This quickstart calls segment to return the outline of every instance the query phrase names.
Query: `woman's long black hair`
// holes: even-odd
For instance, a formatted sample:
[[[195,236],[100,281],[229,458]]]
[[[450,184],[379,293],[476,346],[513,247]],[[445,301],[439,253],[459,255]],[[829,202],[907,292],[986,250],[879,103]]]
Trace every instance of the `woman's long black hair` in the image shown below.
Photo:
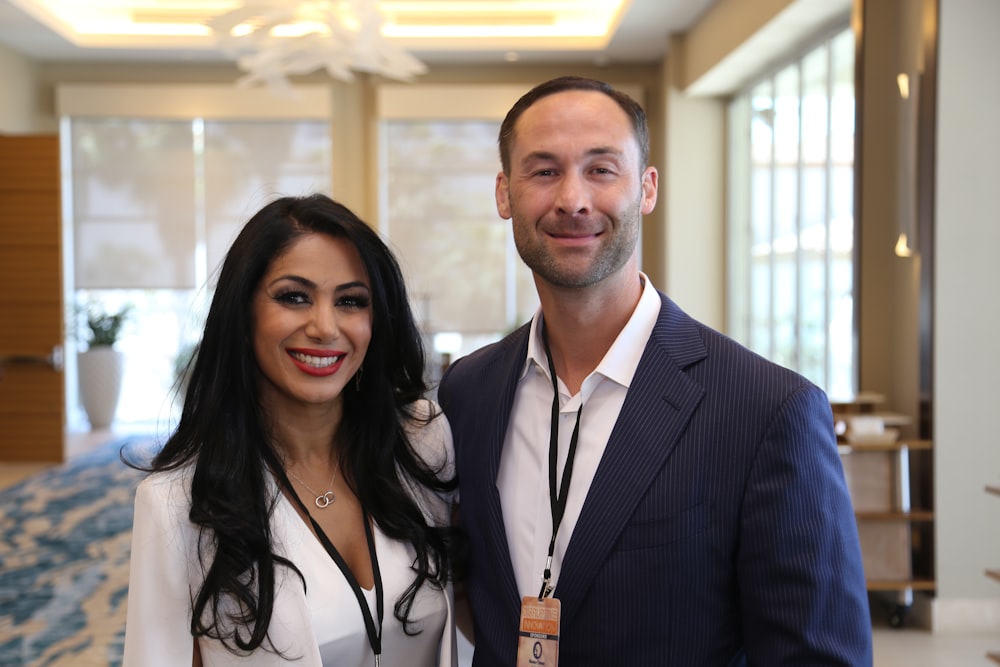
[[[409,633],[409,615],[418,589],[426,583],[443,588],[451,570],[452,529],[429,526],[416,502],[400,482],[398,470],[434,492],[453,491],[455,479],[443,480],[412,451],[402,423],[413,418],[406,406],[425,395],[423,343],[411,311],[398,262],[376,232],[344,206],[319,193],[305,197],[282,197],[266,205],[248,221],[228,252],[220,272],[199,348],[189,371],[189,382],[178,427],[149,466],[150,471],[169,470],[194,462],[190,520],[200,528],[213,553],[202,585],[193,598],[192,634],[220,639],[232,652],[251,651],[264,645],[273,610],[277,567],[284,565],[303,577],[292,562],[274,553],[269,519],[277,498],[269,491],[268,470],[285,479],[280,459],[271,444],[267,417],[260,401],[260,377],[253,350],[252,304],[255,293],[270,264],[301,236],[315,232],[348,240],[356,248],[369,276],[374,323],[360,383],[350,382],[344,389],[343,421],[337,436],[345,443],[341,463],[346,479],[362,504],[388,537],[412,544],[416,552],[413,583],[396,602],[394,613]]]

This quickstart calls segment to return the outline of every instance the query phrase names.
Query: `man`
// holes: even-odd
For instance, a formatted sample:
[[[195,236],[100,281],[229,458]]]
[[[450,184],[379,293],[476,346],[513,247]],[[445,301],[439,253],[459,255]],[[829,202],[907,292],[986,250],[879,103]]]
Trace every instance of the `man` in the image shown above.
[[[502,340],[452,364],[442,380],[438,396],[454,430],[463,526],[470,539],[470,568],[466,588],[474,619],[475,667],[554,664],[555,652],[563,667],[665,665],[871,665],[872,659],[870,619],[856,526],[835,442],[830,405],[824,393],[802,377],[765,360],[687,316],[638,270],[637,244],[641,218],[655,208],[658,174],[648,163],[648,135],[644,111],[633,100],[598,81],[565,76],[536,86],[513,106],[500,128],[501,171],[495,183],[498,213],[512,221],[517,250],[533,272],[541,308],[532,321]]]

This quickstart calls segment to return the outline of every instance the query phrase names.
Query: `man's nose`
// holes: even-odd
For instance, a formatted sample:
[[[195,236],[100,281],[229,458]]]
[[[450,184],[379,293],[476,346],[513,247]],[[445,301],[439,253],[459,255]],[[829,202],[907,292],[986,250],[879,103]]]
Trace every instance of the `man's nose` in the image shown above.
[[[582,175],[573,173],[565,173],[559,183],[556,206],[560,213],[571,215],[584,214],[589,211],[590,205],[589,190]]]

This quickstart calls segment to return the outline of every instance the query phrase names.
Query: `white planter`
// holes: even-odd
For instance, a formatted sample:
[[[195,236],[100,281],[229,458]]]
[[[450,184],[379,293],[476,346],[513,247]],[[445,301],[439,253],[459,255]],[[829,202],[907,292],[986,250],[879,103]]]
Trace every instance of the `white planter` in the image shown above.
[[[109,346],[97,346],[78,354],[78,369],[80,397],[92,429],[107,428],[112,424],[119,400],[123,375],[123,354]]]

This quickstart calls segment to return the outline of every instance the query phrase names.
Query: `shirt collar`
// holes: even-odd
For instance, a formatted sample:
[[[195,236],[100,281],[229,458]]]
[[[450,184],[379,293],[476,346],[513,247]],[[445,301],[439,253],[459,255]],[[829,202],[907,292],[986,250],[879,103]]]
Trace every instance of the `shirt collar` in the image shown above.
[[[661,303],[658,293],[646,275],[640,272],[643,287],[639,301],[630,318],[602,360],[592,374],[600,374],[627,388],[630,384],[648,340],[658,319]],[[520,376],[521,380],[535,364],[551,382],[542,334],[543,315],[540,307],[532,319],[529,335],[526,359]]]

